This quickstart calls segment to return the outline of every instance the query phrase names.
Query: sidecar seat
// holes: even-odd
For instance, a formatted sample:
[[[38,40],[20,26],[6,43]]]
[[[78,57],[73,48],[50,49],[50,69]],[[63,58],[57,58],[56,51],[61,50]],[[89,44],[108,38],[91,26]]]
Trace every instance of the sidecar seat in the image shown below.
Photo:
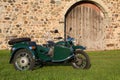
[[[24,42],[28,42],[32,40],[29,38],[23,37],[25,38],[20,38],[12,39],[7,43],[10,45],[14,45],[15,43]]]
[[[46,41],[48,42],[48,46],[51,47],[55,45],[54,41]]]

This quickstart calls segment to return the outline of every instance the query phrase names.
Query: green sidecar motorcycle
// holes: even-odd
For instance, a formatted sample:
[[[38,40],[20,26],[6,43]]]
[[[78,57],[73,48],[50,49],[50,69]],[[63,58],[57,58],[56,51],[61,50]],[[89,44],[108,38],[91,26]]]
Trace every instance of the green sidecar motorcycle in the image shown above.
[[[28,38],[19,38],[13,39],[8,42],[11,47],[11,54],[10,61],[9,61],[12,65],[12,62],[16,70],[32,70],[36,67],[34,66],[40,65],[38,66],[43,66],[43,63],[49,62],[54,63],[59,63],[64,62],[71,63],[74,68],[81,69],[89,69],[91,65],[90,62],[89,56],[84,52],[85,48],[86,47],[80,46],[75,46],[74,43],[74,38],[68,37],[66,41],[60,41],[55,43],[54,41],[48,41],[48,43],[46,44],[41,45],[37,45],[36,42],[30,40],[32,39]],[[62,39],[62,37],[56,37],[58,38],[54,38],[57,39]]]

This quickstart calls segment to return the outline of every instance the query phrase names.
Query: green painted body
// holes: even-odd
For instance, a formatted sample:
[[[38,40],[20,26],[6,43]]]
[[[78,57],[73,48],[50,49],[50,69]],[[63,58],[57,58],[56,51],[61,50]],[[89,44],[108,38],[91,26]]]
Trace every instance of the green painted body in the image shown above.
[[[11,63],[13,59],[16,52],[21,49],[26,49],[31,52],[32,56],[33,54],[33,59],[36,59],[37,55],[35,51],[30,49],[29,46],[30,45],[26,42],[20,42],[22,43],[17,43],[12,46],[13,51],[12,49],[11,51],[11,55],[9,63],[10,62]]]
[[[39,55],[37,56],[38,58],[39,59],[43,61],[50,61],[52,58],[47,55],[47,54],[49,50],[49,48],[44,47],[40,45],[37,45],[36,50],[35,48],[35,52]]]
[[[69,42],[62,41],[58,41],[60,42],[55,43],[53,56],[51,57],[47,55],[50,49],[49,47],[45,47],[40,45],[36,45],[36,49],[32,50],[34,49],[30,49],[30,44],[29,46],[28,42],[22,42],[14,44],[12,47],[11,57],[10,62],[11,63],[13,58],[16,53],[16,51],[20,50],[21,49],[26,49],[31,52],[32,56],[33,54],[33,59],[39,59],[45,62],[49,61],[58,62],[64,61],[70,58],[74,55],[74,51],[77,49],[79,49],[84,50],[85,48],[81,46],[73,46],[75,45],[70,46]]]

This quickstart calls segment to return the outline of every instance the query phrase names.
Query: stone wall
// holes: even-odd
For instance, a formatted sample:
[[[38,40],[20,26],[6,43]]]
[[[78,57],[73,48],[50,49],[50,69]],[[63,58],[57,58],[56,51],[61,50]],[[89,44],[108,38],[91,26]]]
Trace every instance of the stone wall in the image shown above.
[[[33,40],[37,42],[39,44],[46,43],[47,40],[52,39],[56,36],[58,35],[64,37],[64,26],[65,20],[64,22],[65,15],[67,11],[71,6],[77,2],[81,1],[83,0],[0,0],[0,49],[8,49],[9,47],[8,43],[7,45],[9,39],[13,37],[29,37]],[[104,9],[104,14],[105,12],[107,18],[106,24],[107,24],[105,32],[105,49],[120,49],[120,6],[120,0],[85,0],[88,1],[92,1],[96,3],[96,5],[97,5]],[[57,29],[59,30],[59,34],[56,34],[49,32],[54,30]]]
[[[103,0],[105,4],[105,6],[106,4],[111,14],[112,15],[108,17],[110,17],[109,20],[110,21],[108,26],[106,26],[106,38],[105,36],[106,49],[120,49],[120,6],[119,8],[120,4],[120,0]]]

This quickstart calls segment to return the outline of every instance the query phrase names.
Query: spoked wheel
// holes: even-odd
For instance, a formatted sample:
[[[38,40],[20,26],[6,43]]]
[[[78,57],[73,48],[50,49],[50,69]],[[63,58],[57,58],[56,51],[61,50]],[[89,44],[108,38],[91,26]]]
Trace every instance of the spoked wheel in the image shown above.
[[[91,66],[89,56],[83,51],[77,50],[75,53],[75,57],[72,63],[73,67],[79,69],[89,69]]]
[[[13,63],[14,61],[14,67],[18,70],[22,70],[20,71],[25,70],[32,70],[33,69],[35,64],[35,60],[32,58],[32,54],[28,51],[26,49],[22,49],[18,51],[17,51],[15,55],[14,59]]]

